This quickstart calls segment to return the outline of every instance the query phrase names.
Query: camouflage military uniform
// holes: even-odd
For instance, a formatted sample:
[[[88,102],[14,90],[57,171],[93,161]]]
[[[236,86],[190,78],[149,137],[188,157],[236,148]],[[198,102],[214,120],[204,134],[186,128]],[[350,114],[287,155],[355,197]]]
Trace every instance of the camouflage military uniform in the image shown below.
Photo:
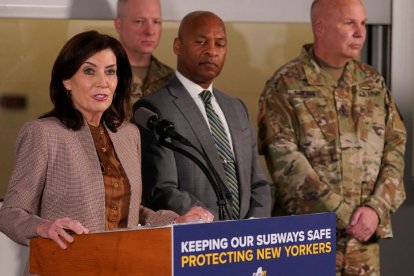
[[[337,212],[337,270],[344,271],[344,275],[374,275],[379,274],[379,251],[378,238],[392,237],[390,214],[396,211],[405,199],[403,179],[404,157],[406,133],[403,123],[383,79],[374,69],[355,60],[349,61],[339,82],[335,81],[328,73],[321,69],[308,53],[312,45],[305,45],[300,56],[277,71],[267,83],[260,99],[259,130],[259,149],[264,155],[275,186],[276,201],[281,206],[275,206],[274,214],[300,214],[322,212]],[[360,206],[369,206],[375,210],[381,220],[375,234],[369,242],[363,244],[349,237],[344,231],[354,210]]]
[[[142,97],[162,87],[171,77],[174,73],[173,69],[157,60],[154,56],[151,56],[151,61],[148,70],[147,74],[144,80],[142,80],[135,74],[133,74],[132,93],[131,104],[133,104]]]

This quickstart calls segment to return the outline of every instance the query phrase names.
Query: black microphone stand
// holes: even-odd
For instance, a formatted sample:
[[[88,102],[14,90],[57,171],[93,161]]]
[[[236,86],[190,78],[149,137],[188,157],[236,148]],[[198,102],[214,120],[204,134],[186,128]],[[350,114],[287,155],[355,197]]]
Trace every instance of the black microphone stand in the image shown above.
[[[198,158],[191,153],[182,148],[176,146],[172,143],[166,140],[167,137],[159,136],[158,143],[161,145],[178,152],[189,158],[196,163],[206,176],[210,182],[216,195],[217,199],[217,204],[219,211],[219,220],[233,219],[232,218],[227,207],[227,201],[222,189],[223,185],[222,181],[220,177],[216,171],[208,157],[204,154],[187,140],[183,143],[180,139],[176,139],[183,145],[189,146],[198,152],[204,159],[209,167],[205,166]],[[213,172],[213,174],[210,173]]]
[[[222,220],[228,219],[232,219],[229,211],[227,207],[227,200],[232,198],[231,194],[228,193],[224,194],[223,190],[226,186],[222,179],[218,174],[206,153],[201,151],[197,148],[187,139],[175,131],[173,122],[159,119],[157,113],[155,113],[149,109],[143,106],[138,106],[134,113],[134,121],[145,128],[153,131],[154,136],[159,144],[172,150],[178,152],[191,159],[203,172],[208,179],[214,191],[217,198],[217,204],[219,211],[219,219]],[[195,150],[198,154],[204,158],[205,164],[198,159],[195,155],[184,149],[173,144],[173,143],[166,140],[167,138],[179,142],[182,146],[187,146]]]

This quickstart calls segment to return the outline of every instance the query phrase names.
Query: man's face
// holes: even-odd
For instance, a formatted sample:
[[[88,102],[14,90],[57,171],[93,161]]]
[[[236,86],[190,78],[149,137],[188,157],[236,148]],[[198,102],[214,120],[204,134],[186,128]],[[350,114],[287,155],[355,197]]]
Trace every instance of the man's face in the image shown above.
[[[335,8],[322,19],[323,31],[319,39],[322,50],[330,56],[330,60],[338,64],[344,64],[351,59],[355,58],[359,55],[364,43],[366,35],[366,19],[365,8],[359,0],[341,0],[336,3]]]
[[[115,19],[115,28],[119,34],[120,40],[129,55],[134,54],[150,54],[155,50],[158,45],[160,40],[162,23],[161,18],[161,10],[159,0],[130,0],[124,4],[120,17]]]
[[[177,67],[178,71],[189,79],[203,87],[207,88],[211,83],[219,74],[224,64],[227,48],[227,44],[225,28],[223,23],[218,17],[211,15],[205,15],[194,20],[185,27],[180,37],[176,38],[174,42],[174,51],[177,56]]]

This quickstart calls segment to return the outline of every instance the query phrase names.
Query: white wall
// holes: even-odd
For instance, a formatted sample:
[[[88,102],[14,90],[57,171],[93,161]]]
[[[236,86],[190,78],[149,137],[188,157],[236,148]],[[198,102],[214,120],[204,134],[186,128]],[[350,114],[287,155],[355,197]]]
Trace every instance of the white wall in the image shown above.
[[[0,231],[0,275],[5,276],[21,276],[26,266],[27,261],[29,252],[29,249],[14,242],[2,233]],[[0,208],[2,204],[0,201]]]
[[[215,12],[223,18],[223,20],[231,22],[269,22],[292,23],[300,23],[309,22],[309,8],[312,2],[311,0],[210,0],[161,0],[164,20],[169,21],[179,21],[187,13],[194,10],[209,10]],[[0,17],[49,18],[99,19],[112,19],[115,13],[117,0],[8,0],[0,0]],[[364,0],[367,7],[367,13],[370,24],[389,24],[391,21],[391,0]]]

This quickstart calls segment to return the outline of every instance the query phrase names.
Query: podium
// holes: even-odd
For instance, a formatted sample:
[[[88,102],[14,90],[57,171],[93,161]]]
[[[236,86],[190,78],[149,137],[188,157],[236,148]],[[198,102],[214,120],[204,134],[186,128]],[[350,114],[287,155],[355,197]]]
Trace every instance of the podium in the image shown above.
[[[309,275],[328,276],[335,275],[335,225],[336,217],[334,213],[317,214],[217,222],[210,223],[176,224],[158,228],[143,228],[79,235],[74,236],[74,242],[65,250],[61,249],[51,240],[40,238],[33,238],[30,244],[30,272],[41,275],[173,275],[177,276],[190,275],[251,275],[255,276],[278,275]]]
[[[52,240],[41,238],[35,238],[30,241],[30,272],[44,276],[51,275],[71,276],[78,275],[171,275],[172,267],[171,259],[172,253],[172,240],[171,227],[162,228],[124,231],[107,232],[79,235],[74,235],[74,242],[68,245],[67,249],[63,250]]]

